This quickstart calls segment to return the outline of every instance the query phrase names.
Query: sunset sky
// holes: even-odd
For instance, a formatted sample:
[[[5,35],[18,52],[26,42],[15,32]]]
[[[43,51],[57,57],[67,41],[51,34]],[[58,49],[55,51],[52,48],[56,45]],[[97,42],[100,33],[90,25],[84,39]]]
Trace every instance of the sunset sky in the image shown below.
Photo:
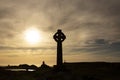
[[[56,43],[53,38],[54,33],[58,30],[56,29],[62,29],[62,30],[66,36],[66,40],[63,43],[63,47],[64,61],[69,62],[90,62],[97,61],[116,62],[120,62],[120,1],[118,0],[0,0],[0,65],[6,65],[11,64],[9,65],[26,64],[34,64],[40,66],[43,60],[44,61],[49,65],[53,65],[56,64]],[[33,39],[38,40],[32,43],[31,44],[31,40],[34,41]],[[34,34],[34,31],[37,36],[31,35]]]

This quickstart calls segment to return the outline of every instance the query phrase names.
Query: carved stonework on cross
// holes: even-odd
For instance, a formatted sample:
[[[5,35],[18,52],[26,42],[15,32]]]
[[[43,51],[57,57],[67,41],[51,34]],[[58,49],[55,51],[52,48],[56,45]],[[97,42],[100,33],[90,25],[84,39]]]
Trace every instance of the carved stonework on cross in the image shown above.
[[[63,30],[57,29],[59,30],[55,33],[53,37],[54,39],[57,43],[57,65],[58,67],[62,66],[63,61],[62,54],[62,43],[66,38],[66,37],[62,31]]]

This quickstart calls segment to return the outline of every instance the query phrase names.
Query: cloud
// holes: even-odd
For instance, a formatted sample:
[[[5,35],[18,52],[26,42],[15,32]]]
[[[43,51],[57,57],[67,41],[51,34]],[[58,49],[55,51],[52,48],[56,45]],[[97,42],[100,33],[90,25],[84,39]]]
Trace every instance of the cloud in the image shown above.
[[[118,51],[120,52],[120,42],[113,42],[110,46],[112,51],[113,50],[115,51],[113,52]]]
[[[52,47],[48,48],[42,47],[17,47],[5,46],[0,46],[0,50],[38,50],[42,49],[43,50],[52,49],[52,50],[56,48]]]
[[[97,39],[93,41],[88,41],[89,44],[101,45],[105,45],[109,43],[109,41],[107,41],[104,39]]]
[[[55,33],[58,28],[63,29],[63,31],[67,37],[67,38],[63,44],[65,45],[65,54],[75,54],[79,53],[80,54],[85,53],[89,53],[92,55],[98,54],[101,55],[112,55],[118,56],[120,51],[119,52],[120,32],[120,26],[119,28],[120,22],[120,11],[119,9],[120,5],[120,1],[116,0],[87,0],[33,0],[5,0],[1,0],[0,5],[0,35],[1,39],[0,41],[1,47],[0,45],[0,50],[39,50],[39,49],[43,50],[52,49],[50,50],[55,50],[55,43],[52,43],[52,37],[54,33]],[[45,44],[47,44],[47,47],[43,46],[42,48],[41,45],[37,47],[29,47],[29,45],[26,46],[22,41],[21,36],[20,36],[24,30],[32,26],[34,25],[46,34],[47,34],[45,37],[50,37],[50,40],[47,40]],[[17,47],[12,47],[12,46],[16,46]],[[51,43],[49,45],[47,43]],[[50,45],[50,49],[48,46]],[[3,46],[6,45],[8,46]]]
[[[9,9],[5,9],[7,8],[3,9],[5,8],[1,9],[0,10],[0,19],[4,19],[9,17],[10,18],[12,14],[12,11]]]
[[[97,40],[89,41],[86,43],[87,44],[81,47],[72,47],[70,48],[70,52],[74,54],[75,53],[80,54],[85,53],[83,54],[87,53],[86,54],[88,53],[92,55],[103,55],[114,56],[118,57],[116,56],[120,56],[119,52],[120,54],[120,42],[115,42],[107,41],[104,39],[95,39]]]

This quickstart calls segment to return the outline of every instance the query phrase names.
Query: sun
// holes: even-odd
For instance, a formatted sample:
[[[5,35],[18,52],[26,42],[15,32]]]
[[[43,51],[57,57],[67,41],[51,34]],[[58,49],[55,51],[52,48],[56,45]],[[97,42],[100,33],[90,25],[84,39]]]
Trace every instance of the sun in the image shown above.
[[[31,44],[35,44],[39,42],[40,42],[42,36],[41,35],[39,30],[35,28],[31,28],[27,29],[24,33],[24,37],[27,42]]]

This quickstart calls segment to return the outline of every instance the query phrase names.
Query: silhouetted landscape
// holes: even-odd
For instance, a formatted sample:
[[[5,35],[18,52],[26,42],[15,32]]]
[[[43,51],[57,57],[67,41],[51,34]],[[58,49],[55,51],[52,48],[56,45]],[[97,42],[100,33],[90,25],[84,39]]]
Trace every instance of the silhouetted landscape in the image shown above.
[[[44,63],[39,67],[38,67],[34,65],[28,66],[30,65],[24,64],[22,64],[18,66],[9,66],[11,65],[5,66],[1,66],[0,69],[0,80],[22,80],[20,79],[25,80],[119,80],[120,78],[120,63],[115,63],[99,62],[81,62],[73,63],[69,63],[65,62],[67,63],[63,63],[64,69],[60,71],[57,71],[55,67],[51,67]],[[24,71],[20,70],[22,71],[12,71],[9,69],[25,69]]]
[[[43,61],[42,65],[40,67],[34,66],[36,65],[21,64],[17,66],[10,66],[12,65],[5,66],[1,66],[0,69],[0,80],[32,80],[119,80],[120,78],[120,63],[99,62],[73,62],[75,63],[68,62],[64,62],[63,64],[63,56],[62,43],[66,38],[66,37],[62,31],[61,29],[58,29],[56,33],[53,36],[53,37],[57,44],[57,55],[56,66],[55,64],[52,68]]]
[[[0,80],[120,80],[120,0],[0,0]]]

